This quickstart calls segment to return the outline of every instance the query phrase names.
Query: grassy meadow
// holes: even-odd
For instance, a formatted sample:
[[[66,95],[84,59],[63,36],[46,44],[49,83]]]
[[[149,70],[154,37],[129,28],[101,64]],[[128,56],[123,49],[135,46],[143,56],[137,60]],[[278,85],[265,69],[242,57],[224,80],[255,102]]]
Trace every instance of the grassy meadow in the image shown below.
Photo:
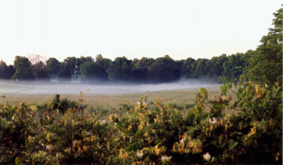
[[[135,93],[127,94],[110,94],[106,95],[100,94],[83,94],[83,103],[94,107],[98,106],[103,107],[118,108],[122,103],[127,103],[135,105],[139,101],[141,97],[146,96],[147,98],[147,102],[155,102],[157,98],[163,100],[161,101],[165,103],[178,104],[190,104],[194,103],[196,93],[199,92],[199,88],[187,88],[189,89],[175,90],[170,90],[152,91]],[[56,93],[52,94],[35,94],[37,95],[29,94],[8,94],[0,98],[0,104],[3,104],[7,102],[14,105],[18,105],[19,103],[24,102],[27,104],[32,104],[34,103],[41,104],[47,101],[52,100]],[[216,86],[206,87],[208,91],[210,96],[217,96],[221,93],[219,89],[220,85],[214,85]],[[64,98],[68,98],[69,100],[78,101],[80,97],[80,93],[76,94],[64,94],[59,97]]]

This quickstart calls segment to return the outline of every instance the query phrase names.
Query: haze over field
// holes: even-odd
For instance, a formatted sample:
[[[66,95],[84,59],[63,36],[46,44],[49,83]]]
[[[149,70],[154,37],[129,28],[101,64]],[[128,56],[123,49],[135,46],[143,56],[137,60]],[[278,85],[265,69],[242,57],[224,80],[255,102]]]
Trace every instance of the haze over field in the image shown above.
[[[4,81],[0,81],[0,94],[5,95],[14,94],[12,95],[21,94],[63,94],[79,94],[81,91],[85,94],[95,95],[99,95],[103,94],[104,95],[122,94],[139,93],[151,91],[172,90],[195,88],[197,89],[201,87],[219,86],[219,84],[214,84],[206,82],[194,80],[184,80],[170,83],[150,84],[131,84],[127,83],[123,84],[123,83],[116,84],[112,83],[104,84],[83,84],[79,82],[52,82],[48,83],[36,82],[18,82]]]

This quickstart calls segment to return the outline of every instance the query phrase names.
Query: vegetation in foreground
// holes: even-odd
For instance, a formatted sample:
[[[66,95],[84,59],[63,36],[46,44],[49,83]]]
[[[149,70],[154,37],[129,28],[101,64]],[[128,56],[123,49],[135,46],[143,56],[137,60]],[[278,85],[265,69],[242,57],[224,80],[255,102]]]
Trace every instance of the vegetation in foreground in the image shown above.
[[[0,163],[31,164],[74,164],[78,163],[117,164],[224,164],[238,163],[243,164],[282,164],[282,91],[280,85],[276,84],[272,86],[256,84],[250,82],[236,84],[226,83],[220,88],[222,93],[217,97],[210,97],[206,89],[201,88],[199,93],[197,93],[194,105],[183,108],[162,103],[158,100],[154,103],[147,104],[143,97],[136,106],[125,104],[117,110],[110,111],[96,108],[86,108],[81,101],[78,103],[67,100],[61,100],[55,99],[51,102],[41,105],[27,105],[23,103],[17,106],[6,104],[0,105]],[[237,98],[226,97],[229,90],[235,92]],[[238,113],[229,116],[224,111],[237,111]]]

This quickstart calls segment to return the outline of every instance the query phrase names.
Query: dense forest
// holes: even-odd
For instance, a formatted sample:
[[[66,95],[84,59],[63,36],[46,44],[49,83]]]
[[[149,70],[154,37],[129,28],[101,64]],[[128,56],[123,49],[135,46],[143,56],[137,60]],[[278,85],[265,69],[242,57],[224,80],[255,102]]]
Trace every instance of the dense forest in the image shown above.
[[[154,59],[145,57],[131,60],[124,57],[118,57],[113,61],[109,59],[105,58],[101,55],[97,55],[95,59],[89,56],[77,58],[75,57],[67,57],[62,63],[55,58],[50,58],[43,61],[41,55],[35,55],[27,57],[21,56],[16,56],[13,65],[7,66],[4,61],[0,61],[0,79],[25,80],[45,80],[56,79],[66,81],[73,79],[84,81],[117,81],[140,82],[144,83],[149,82],[168,82],[177,80],[183,78],[206,79],[214,81],[218,81],[220,76],[228,79],[232,81],[239,78],[240,75],[244,75],[247,80],[258,81],[269,84],[277,81],[282,82],[282,8],[275,13],[274,12],[273,27],[269,29],[269,33],[261,38],[261,43],[256,50],[249,50],[244,53],[238,53],[230,55],[223,54],[209,59],[198,58],[198,59],[188,58],[184,60],[174,60],[168,55]]]

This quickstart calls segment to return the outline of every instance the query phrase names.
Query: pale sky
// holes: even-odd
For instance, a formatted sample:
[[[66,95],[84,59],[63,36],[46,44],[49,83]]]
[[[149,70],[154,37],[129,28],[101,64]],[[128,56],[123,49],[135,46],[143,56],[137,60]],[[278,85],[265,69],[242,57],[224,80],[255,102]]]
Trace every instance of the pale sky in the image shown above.
[[[250,49],[256,49],[262,36],[267,34],[269,29],[272,25],[273,13],[281,7],[282,0],[174,0],[53,0],[0,0],[0,60],[2,59],[9,64],[12,64],[16,55],[26,56],[30,54],[38,54],[48,57],[54,57],[61,61],[67,57],[73,56],[77,57],[84,56],[89,56],[96,57],[97,54],[101,54],[105,57],[113,60],[117,57],[125,56],[130,59],[145,57],[150,57],[154,58],[161,57],[167,54],[174,59],[185,59],[189,57],[196,58],[211,58],[225,53],[228,55],[239,52],[245,52]]]

